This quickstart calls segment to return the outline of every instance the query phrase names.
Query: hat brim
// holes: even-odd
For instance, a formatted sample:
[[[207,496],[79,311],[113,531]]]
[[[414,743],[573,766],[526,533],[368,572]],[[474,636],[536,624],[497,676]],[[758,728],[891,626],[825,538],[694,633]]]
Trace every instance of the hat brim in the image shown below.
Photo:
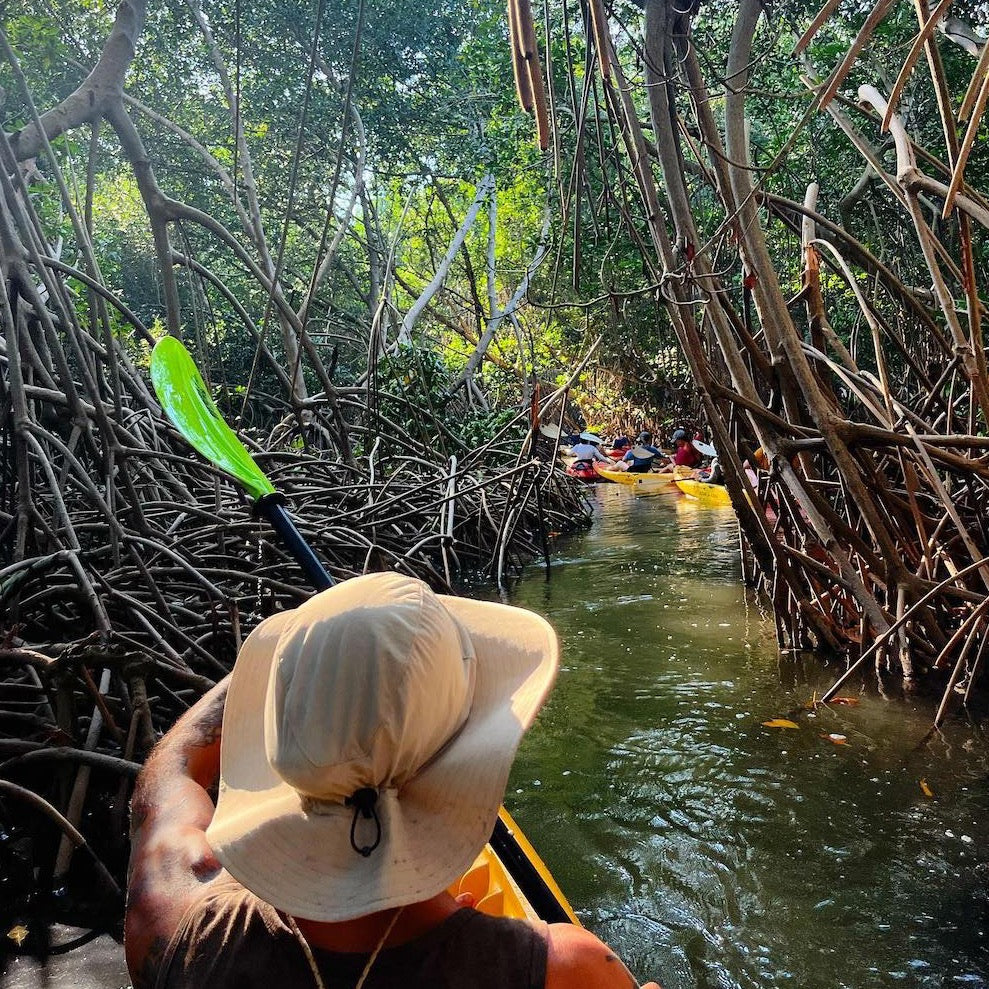
[[[553,685],[559,662],[558,640],[548,621],[530,612],[494,603],[440,595],[440,601],[468,633],[476,653],[476,682],[470,713],[461,731],[400,791],[384,790],[378,800],[382,843],[366,858],[353,849],[350,837],[354,811],[342,805],[313,812],[304,809],[299,793],[275,774],[265,753],[264,714],[268,680],[280,636],[291,627],[295,612],[284,612],[265,620],[244,643],[231,678],[223,718],[219,798],[207,839],[220,861],[237,880],[269,904],[292,915],[316,921],[336,922],[433,897],[447,887],[467,869],[491,834],[518,745]],[[358,821],[358,827],[374,827],[373,822]]]

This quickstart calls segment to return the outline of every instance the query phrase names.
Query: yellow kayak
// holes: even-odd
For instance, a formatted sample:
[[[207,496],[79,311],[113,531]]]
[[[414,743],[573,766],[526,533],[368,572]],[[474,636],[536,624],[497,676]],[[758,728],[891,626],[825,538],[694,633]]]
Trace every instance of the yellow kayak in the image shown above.
[[[641,492],[660,490],[669,487],[674,480],[676,475],[672,472],[658,472],[636,473],[620,470],[614,470],[595,465],[596,472],[604,478],[636,489]]]
[[[682,493],[704,505],[712,507],[731,507],[731,502],[726,487],[722,485],[707,483],[693,479],[675,480],[676,485]]]
[[[546,919],[546,910],[539,911],[522,890],[492,845],[488,843],[465,874],[448,891],[454,896],[468,892],[475,900],[475,909],[490,915],[532,920]],[[545,886],[545,895],[556,901],[557,908],[565,915],[558,918],[579,925],[579,920],[548,869],[506,809],[502,807],[499,812],[499,824],[504,826],[511,835],[528,864]]]

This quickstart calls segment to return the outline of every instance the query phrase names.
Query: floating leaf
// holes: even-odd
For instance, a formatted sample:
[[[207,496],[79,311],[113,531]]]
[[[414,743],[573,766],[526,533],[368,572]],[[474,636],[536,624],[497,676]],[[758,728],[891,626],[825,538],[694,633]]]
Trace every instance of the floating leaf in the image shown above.
[[[836,705],[853,706],[857,706],[859,703],[859,699],[855,697],[845,696],[837,696],[830,699],[828,703]]]
[[[13,941],[20,947],[27,937],[29,933],[28,929],[24,926],[18,924],[11,928],[7,933],[7,938]]]
[[[920,779],[919,784],[920,788],[925,797],[932,799],[934,798],[934,793],[925,779]]]
[[[836,745],[847,745],[847,736],[837,733],[827,733],[820,736]]]
[[[762,725],[766,727],[775,728],[798,729],[799,727],[797,724],[790,720],[782,718],[778,718],[762,722]]]

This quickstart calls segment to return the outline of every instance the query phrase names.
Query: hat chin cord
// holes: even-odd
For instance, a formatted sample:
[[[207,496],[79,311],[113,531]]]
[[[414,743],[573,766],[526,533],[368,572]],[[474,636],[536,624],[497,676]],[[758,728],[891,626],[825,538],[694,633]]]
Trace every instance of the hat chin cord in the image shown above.
[[[354,989],[362,989],[372,967],[401,914],[404,909],[404,905],[397,908],[370,956],[355,985]],[[326,989],[321,976],[310,946],[299,928],[295,918],[290,915],[286,915],[288,924],[299,942],[308,963],[313,976],[316,989]]]
[[[354,851],[365,857],[369,857],[380,844],[382,833],[381,823],[377,811],[378,790],[373,787],[361,787],[344,800],[344,805],[353,808],[354,812],[350,830],[350,842]],[[362,989],[373,964],[377,958],[403,910],[404,905],[397,908],[370,956],[354,988]],[[297,924],[294,917],[287,915],[288,924],[299,942],[311,970],[317,989],[326,989],[321,976],[310,946]],[[376,831],[374,842],[369,845],[358,845],[355,838],[358,822],[361,818],[374,821]],[[318,805],[319,802],[309,798],[310,802]]]

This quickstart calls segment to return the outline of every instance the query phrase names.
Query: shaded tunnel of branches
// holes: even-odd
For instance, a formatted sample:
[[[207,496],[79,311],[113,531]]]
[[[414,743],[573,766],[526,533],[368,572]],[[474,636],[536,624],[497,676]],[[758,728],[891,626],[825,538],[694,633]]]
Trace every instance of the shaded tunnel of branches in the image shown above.
[[[857,23],[832,0],[811,20],[787,8],[768,12],[757,0],[742,0],[724,20],[723,50],[696,41],[698,19],[706,42],[716,35],[717,13],[697,5],[646,0],[641,31],[632,30],[599,0],[588,3],[586,55],[567,49],[571,83],[550,96],[530,83],[539,70],[538,31],[528,0],[510,0],[513,50],[520,103],[535,114],[539,141],[557,156],[556,176],[565,211],[616,217],[636,244],[692,371],[741,527],[747,576],[772,600],[780,647],[848,657],[849,675],[871,661],[881,681],[893,673],[910,686],[932,671],[944,689],[936,724],[960,697],[967,701],[983,663],[989,607],[987,417],[989,404],[983,336],[987,199],[966,169],[989,92],[986,46],[971,28],[918,0],[897,52],[907,51],[888,96],[881,95],[862,56],[895,6],[881,0]],[[795,167],[786,160],[813,124],[815,136],[827,133],[822,117],[866,167],[863,176],[829,212],[819,212],[820,184],[813,173],[803,175],[803,196],[782,195]],[[773,155],[753,153],[750,128],[781,65],[793,66],[806,95],[786,94],[795,109]],[[924,133],[942,136],[941,146],[912,137],[896,110],[904,92],[936,114]],[[855,227],[851,211],[864,200],[886,237],[882,252]],[[819,62],[813,41],[830,30],[846,40],[838,64]],[[942,49],[957,43],[969,53],[967,68],[947,74]],[[593,167],[603,184],[600,196],[589,196],[583,174]],[[561,145],[573,152],[570,171],[558,165]],[[554,129],[553,123],[573,116],[573,130]],[[845,95],[854,77],[861,81],[855,97]],[[617,136],[613,146],[601,141],[602,130]]]

